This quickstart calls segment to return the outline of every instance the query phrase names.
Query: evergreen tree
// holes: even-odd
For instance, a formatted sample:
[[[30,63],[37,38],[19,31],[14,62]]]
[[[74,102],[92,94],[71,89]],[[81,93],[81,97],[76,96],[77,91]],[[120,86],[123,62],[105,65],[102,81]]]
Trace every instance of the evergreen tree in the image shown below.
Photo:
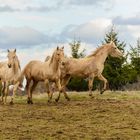
[[[74,38],[73,42],[69,43],[69,44],[71,48],[71,54],[73,58],[81,58],[85,56],[85,49],[83,49],[80,53],[79,50],[80,52],[81,42],[78,40],[77,42]]]
[[[71,78],[69,82],[67,87],[68,87],[69,90],[84,91],[88,89],[87,81],[85,79],[78,77],[74,77],[72,78]],[[81,43],[80,41],[77,41],[74,39],[75,40],[70,43],[69,44],[71,48],[71,54],[73,58],[83,58],[85,55],[85,49],[83,49],[80,53]]]
[[[131,64],[133,67],[134,70],[135,68],[137,75],[137,77],[140,77],[140,38],[138,38],[136,46],[132,47],[134,46],[130,45],[130,51],[129,55],[130,53]]]
[[[109,88],[112,90],[116,90],[121,89],[124,84],[125,84],[127,80],[126,80],[123,72],[123,70],[124,72],[123,67],[127,59],[126,57],[120,58],[122,59],[109,56],[106,61],[105,64],[105,66],[103,74],[108,80],[109,84]],[[125,43],[118,40],[118,34],[115,30],[113,26],[110,31],[106,34],[104,39],[103,44],[109,43],[109,42],[113,41],[118,48],[125,54],[124,49],[126,45]]]

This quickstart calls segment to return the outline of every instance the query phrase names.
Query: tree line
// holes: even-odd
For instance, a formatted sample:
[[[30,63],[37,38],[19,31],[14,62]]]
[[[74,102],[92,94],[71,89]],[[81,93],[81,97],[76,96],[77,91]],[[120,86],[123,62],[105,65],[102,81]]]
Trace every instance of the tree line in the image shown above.
[[[120,59],[121,58],[116,58],[109,56],[106,61],[104,69],[103,74],[107,79],[109,84],[109,89],[112,90],[123,90],[125,89],[125,85],[130,84],[130,85],[139,81],[140,77],[140,40],[138,37],[136,44],[137,45],[130,45],[129,48],[130,46],[129,52],[126,48],[126,44],[124,41],[120,41],[118,38],[118,32],[115,31],[114,27],[112,27],[109,32],[106,33],[104,39],[101,43],[101,45],[104,44],[108,43],[112,40],[113,40],[115,44],[123,53],[124,57]],[[69,90],[84,91],[88,90],[88,84],[86,79],[83,79],[78,77],[74,77],[73,79],[72,77],[67,87]],[[75,40],[70,43],[69,44],[71,48],[71,54],[73,58],[80,58],[85,57],[85,49],[80,52],[81,43],[79,40],[77,41],[74,39]],[[93,87],[94,89],[98,88],[98,89],[102,88],[102,83],[97,79],[95,79],[93,85]]]

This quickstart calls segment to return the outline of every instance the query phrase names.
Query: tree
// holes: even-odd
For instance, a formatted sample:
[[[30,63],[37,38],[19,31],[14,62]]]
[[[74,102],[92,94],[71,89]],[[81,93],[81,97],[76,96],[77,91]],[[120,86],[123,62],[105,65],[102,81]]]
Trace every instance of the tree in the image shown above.
[[[67,87],[68,87],[69,90],[84,91],[88,89],[88,85],[86,80],[82,78],[78,77],[75,77],[71,78],[69,82]],[[75,39],[70,43],[69,44],[71,48],[71,54],[73,58],[83,58],[85,55],[85,49],[84,49],[81,51],[80,52],[81,47],[81,43],[80,41],[76,41]]]
[[[83,58],[85,55],[85,49],[83,49],[80,53],[79,50],[80,52],[81,42],[78,40],[77,42],[75,39],[70,43],[69,44],[71,48],[71,54],[73,58]]]
[[[130,50],[129,55],[130,53],[131,64],[133,67],[133,69],[135,69],[137,74],[137,78],[140,77],[140,38],[138,38],[136,46],[134,46],[130,45]]]
[[[120,59],[121,58],[116,58],[109,56],[106,61],[105,63],[105,67],[103,73],[103,74],[108,80],[109,84],[109,88],[112,90],[116,90],[121,89],[126,82],[126,78],[124,74],[124,68],[123,70],[126,61],[127,59],[126,55],[125,57],[125,53],[124,49],[126,45],[124,42],[119,41],[118,37],[118,33],[115,30],[113,26],[110,31],[106,34],[103,42],[101,43],[105,44],[110,42],[113,41],[118,48],[123,52],[124,56],[124,57]]]

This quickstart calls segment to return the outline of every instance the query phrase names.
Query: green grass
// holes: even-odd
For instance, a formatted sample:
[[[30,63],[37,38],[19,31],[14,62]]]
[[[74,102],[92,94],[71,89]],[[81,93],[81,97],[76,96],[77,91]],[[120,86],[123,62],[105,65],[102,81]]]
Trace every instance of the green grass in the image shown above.
[[[16,97],[14,105],[0,105],[0,140],[10,139],[21,140],[56,140],[60,139],[85,140],[94,140],[107,139],[114,140],[118,139],[135,140],[139,140],[140,138],[140,92],[110,92],[108,91],[101,95],[96,91],[92,99],[89,97],[87,92],[80,92],[82,93],[73,92],[69,93],[71,101],[67,102],[62,95],[61,99],[58,103],[54,102],[54,98],[56,98],[57,94],[55,94],[52,102],[48,104],[47,101],[47,94],[33,96],[34,105],[26,105],[26,97]]]

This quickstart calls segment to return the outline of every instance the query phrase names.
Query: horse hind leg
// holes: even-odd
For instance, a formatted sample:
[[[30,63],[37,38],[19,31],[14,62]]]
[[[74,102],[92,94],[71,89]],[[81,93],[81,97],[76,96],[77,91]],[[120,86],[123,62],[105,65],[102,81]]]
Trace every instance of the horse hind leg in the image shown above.
[[[32,94],[36,87],[38,83],[38,81],[33,81],[33,83],[31,87],[31,92],[30,93],[31,97],[30,104],[33,104],[32,98]]]
[[[12,94],[10,103],[11,105],[15,103],[13,102],[18,88],[19,84],[20,83],[18,83],[14,85],[13,89],[12,93],[13,92]]]
[[[31,97],[31,86],[30,88],[31,80],[29,79],[27,79],[26,90],[28,96],[27,103],[29,104],[33,104]]]
[[[104,86],[102,90],[101,89],[100,94],[103,94],[104,93],[106,89],[108,84],[107,85],[108,82],[106,78],[101,74],[97,77],[100,79],[100,80],[104,82]]]

